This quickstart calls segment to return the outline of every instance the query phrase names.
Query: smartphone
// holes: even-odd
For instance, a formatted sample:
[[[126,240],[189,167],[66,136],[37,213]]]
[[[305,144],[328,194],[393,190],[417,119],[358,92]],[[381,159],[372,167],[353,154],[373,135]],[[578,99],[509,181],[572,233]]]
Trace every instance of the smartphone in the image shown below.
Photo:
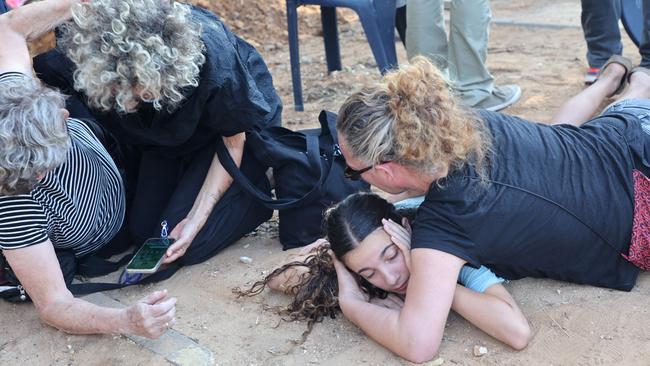
[[[165,257],[165,254],[168,248],[176,239],[170,238],[148,238],[145,242],[127,265],[126,269],[127,273],[153,273],[157,271]]]

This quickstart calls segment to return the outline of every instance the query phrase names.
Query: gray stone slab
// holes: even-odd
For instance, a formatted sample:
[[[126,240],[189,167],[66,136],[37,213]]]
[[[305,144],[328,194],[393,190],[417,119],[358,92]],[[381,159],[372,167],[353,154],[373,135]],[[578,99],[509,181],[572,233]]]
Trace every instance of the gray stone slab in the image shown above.
[[[173,329],[169,329],[163,336],[158,339],[154,340],[133,335],[124,335],[129,339],[141,346],[163,357],[174,365],[184,366],[188,365],[197,366],[207,366],[214,365],[214,356],[211,350],[199,344],[189,337]],[[97,305],[115,308],[124,308],[123,304],[103,293],[97,293],[84,296],[84,299],[92,303]]]

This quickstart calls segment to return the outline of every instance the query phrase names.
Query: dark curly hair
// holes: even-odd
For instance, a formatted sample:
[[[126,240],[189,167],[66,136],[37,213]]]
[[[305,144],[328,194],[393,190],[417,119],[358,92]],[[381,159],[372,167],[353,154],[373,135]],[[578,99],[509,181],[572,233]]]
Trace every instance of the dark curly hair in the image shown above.
[[[332,252],[339,259],[359,245],[370,233],[383,226],[381,221],[384,217],[400,223],[402,217],[389,202],[375,194],[369,193],[358,193],[352,195],[326,211],[324,221],[324,229],[329,243],[314,248],[304,261],[293,261],[274,270],[262,280],[256,282],[247,290],[236,288],[232,290],[238,297],[258,295],[263,292],[268,283],[288,270],[301,267],[307,269],[298,279],[297,283],[285,291],[292,297],[291,303],[285,308],[280,309],[279,313],[288,321],[301,320],[308,320],[307,330],[303,333],[300,343],[304,341],[313,328],[314,324],[321,321],[326,317],[335,318],[340,311],[338,300],[338,282],[332,256]],[[374,286],[360,276],[353,273],[363,291],[371,298],[385,298],[389,293]]]

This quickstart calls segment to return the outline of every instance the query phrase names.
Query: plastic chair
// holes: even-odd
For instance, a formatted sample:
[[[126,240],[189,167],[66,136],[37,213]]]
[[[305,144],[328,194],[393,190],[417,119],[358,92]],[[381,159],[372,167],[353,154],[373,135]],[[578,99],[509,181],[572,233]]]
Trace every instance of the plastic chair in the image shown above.
[[[632,40],[638,47],[641,44],[643,37],[644,10],[643,9],[642,0],[623,0],[621,4],[622,5],[621,12],[621,20],[626,31]]]
[[[395,0],[286,0],[292,81],[294,95],[295,111],[304,111],[301,83],[298,34],[297,7],[301,5],[321,5],[321,18],[328,71],[341,70],[340,50],[339,45],[336,12],[336,7],[343,7],[352,9],[358,14],[379,70],[383,73],[397,65],[394,30],[395,20]]]

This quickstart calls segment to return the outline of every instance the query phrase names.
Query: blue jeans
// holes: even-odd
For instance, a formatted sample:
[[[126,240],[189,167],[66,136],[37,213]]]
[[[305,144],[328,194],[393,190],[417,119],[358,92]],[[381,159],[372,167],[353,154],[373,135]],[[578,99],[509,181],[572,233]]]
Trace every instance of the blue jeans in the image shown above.
[[[622,54],[622,48],[621,37],[619,29],[619,21],[621,17],[621,1],[640,1],[642,5],[644,17],[643,36],[640,42],[639,51],[642,58],[640,65],[644,67],[650,68],[650,0],[581,0],[582,11],[581,18],[582,26],[588,49],[587,55],[587,60],[590,67],[595,67],[600,68],[612,54]]]
[[[621,35],[619,29],[619,20],[621,16],[621,0],[581,0],[582,12],[581,19],[585,40],[587,44],[588,50],[586,55],[589,66],[599,68],[614,54],[620,55],[622,51]]]
[[[640,44],[639,51],[642,58],[640,66],[650,68],[650,0],[641,0],[643,5],[644,23],[643,33],[643,37]]]
[[[646,134],[650,135],[650,99],[629,99],[618,102],[604,110],[602,114],[605,114],[611,112],[622,112],[633,115],[640,120],[642,129]]]

